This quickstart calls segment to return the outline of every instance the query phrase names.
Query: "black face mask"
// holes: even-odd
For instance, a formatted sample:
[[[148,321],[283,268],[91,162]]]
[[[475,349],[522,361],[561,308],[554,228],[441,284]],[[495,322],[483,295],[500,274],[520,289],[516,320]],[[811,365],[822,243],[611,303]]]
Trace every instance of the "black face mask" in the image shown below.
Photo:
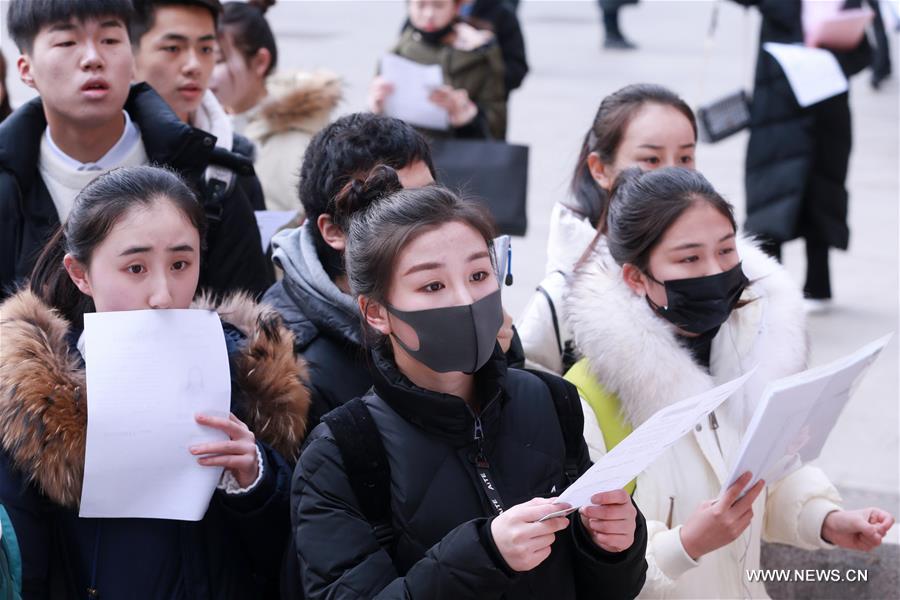
[[[410,325],[417,335],[419,342],[419,350],[412,350],[397,336],[392,334],[399,345],[415,359],[436,372],[457,372],[474,373],[486,363],[494,351],[497,336],[503,321],[500,289],[469,305],[456,306],[414,311],[401,311],[385,303],[387,310],[397,318]]]
[[[654,303],[649,296],[645,296],[648,303],[656,313],[684,331],[697,334],[702,334],[722,325],[728,318],[739,300],[743,291],[749,283],[739,264],[730,270],[714,275],[660,282],[647,272],[648,278],[666,287],[667,305],[662,307]]]
[[[455,17],[444,27],[434,31],[425,31],[414,26],[410,25],[425,43],[436,46],[440,44],[443,38],[453,31],[454,27],[458,21]]]

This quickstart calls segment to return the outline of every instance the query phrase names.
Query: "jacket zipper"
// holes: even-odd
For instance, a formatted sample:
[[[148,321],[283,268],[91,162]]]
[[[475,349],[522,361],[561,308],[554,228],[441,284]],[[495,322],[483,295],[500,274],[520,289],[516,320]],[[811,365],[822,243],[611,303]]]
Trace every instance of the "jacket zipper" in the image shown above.
[[[494,483],[494,479],[490,469],[490,464],[486,456],[484,449],[484,433],[482,423],[480,417],[473,412],[474,422],[474,427],[473,440],[476,445],[477,452],[475,460],[475,464],[478,480],[490,503],[492,509],[496,516],[500,514],[506,509],[504,505],[497,489]]]

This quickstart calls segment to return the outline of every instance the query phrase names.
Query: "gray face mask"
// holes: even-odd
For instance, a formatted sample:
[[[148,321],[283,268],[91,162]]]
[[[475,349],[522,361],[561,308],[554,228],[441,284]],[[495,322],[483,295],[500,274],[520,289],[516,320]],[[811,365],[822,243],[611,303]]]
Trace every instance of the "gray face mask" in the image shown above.
[[[387,311],[409,325],[418,334],[419,350],[410,349],[398,336],[392,334],[397,343],[415,359],[436,372],[458,372],[473,373],[482,367],[493,353],[498,333],[503,321],[500,289],[469,305],[456,306],[414,311],[403,311],[386,304]]]

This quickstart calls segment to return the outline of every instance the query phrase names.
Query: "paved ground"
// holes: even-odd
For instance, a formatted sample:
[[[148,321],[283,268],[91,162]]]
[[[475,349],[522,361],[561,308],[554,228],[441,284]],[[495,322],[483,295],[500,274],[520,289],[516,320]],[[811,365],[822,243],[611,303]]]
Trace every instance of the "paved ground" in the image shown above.
[[[704,37],[713,3],[707,0],[647,0],[623,11],[622,29],[641,46],[636,53],[601,52],[597,7],[593,1],[525,0],[520,9],[532,71],[511,102],[510,141],[531,145],[529,235],[515,241],[516,285],[505,292],[505,303],[514,316],[522,310],[543,271],[549,213],[554,202],[563,196],[581,139],[602,97],[626,84],[640,81],[659,82],[678,91],[694,106],[751,81],[759,18],[735,5],[724,2],[716,42],[704,69]],[[898,327],[898,139],[898,80],[892,79],[878,92],[872,92],[865,73],[851,83],[855,144],[850,173],[852,239],[850,251],[833,255],[836,306],[830,314],[811,318],[812,363],[819,364],[841,356]],[[281,1],[269,14],[280,43],[282,66],[294,68],[330,68],[346,77],[346,98],[340,112],[363,110],[366,90],[380,54],[391,44],[404,17],[404,1]],[[877,501],[900,513],[897,495],[900,484],[900,415],[898,409],[898,345],[896,336],[843,414],[819,462],[841,487],[848,490],[848,502],[861,506]],[[698,167],[743,213],[743,158],[747,140],[745,133],[714,146],[702,145],[698,151]],[[786,246],[786,266],[800,280],[804,271],[802,242]],[[29,97],[28,90],[16,81],[9,81],[16,104]],[[4,27],[2,46],[13,70],[16,53],[6,36]],[[900,69],[897,35],[892,36],[895,69]]]

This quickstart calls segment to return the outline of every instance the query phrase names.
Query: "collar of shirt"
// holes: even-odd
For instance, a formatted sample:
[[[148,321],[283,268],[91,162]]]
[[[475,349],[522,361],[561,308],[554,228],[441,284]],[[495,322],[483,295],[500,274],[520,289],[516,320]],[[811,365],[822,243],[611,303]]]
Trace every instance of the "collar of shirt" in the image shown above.
[[[127,111],[123,111],[125,124],[122,135],[112,148],[97,161],[89,163],[83,163],[71,157],[61,150],[53,141],[49,126],[45,131],[45,136],[51,151],[55,154],[71,168],[80,171],[108,171],[118,166],[122,161],[133,149],[136,144],[140,142],[140,130],[132,121]]]

